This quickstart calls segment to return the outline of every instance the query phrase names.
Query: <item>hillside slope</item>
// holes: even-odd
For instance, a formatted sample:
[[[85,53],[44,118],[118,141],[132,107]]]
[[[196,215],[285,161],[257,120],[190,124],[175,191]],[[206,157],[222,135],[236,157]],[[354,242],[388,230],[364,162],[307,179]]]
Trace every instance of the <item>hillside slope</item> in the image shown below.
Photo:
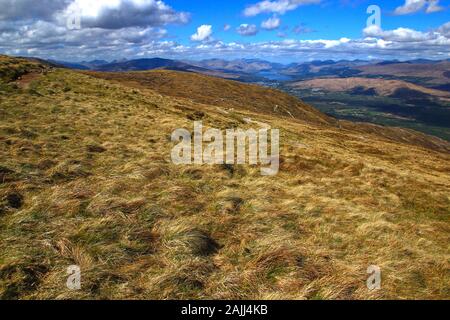
[[[184,72],[175,72],[164,70],[157,70],[148,72],[130,73],[86,73],[90,75],[108,80],[112,80],[131,87],[140,88],[150,88],[164,95],[175,97],[187,98],[199,103],[223,107],[248,110],[249,111],[274,115],[285,116],[310,122],[331,124],[335,121],[306,104],[291,96],[278,91],[255,85],[244,84],[203,75]]]
[[[450,70],[450,61],[443,61],[433,64],[402,63],[384,65],[380,64],[373,65],[369,65],[358,67],[358,70],[362,71],[361,75],[371,75],[392,76],[399,77],[422,78],[427,83],[436,85],[439,84],[448,84],[449,80],[448,74],[448,70]]]
[[[5,299],[346,299],[417,298],[444,299],[449,297],[450,282],[448,256],[450,209],[450,154],[413,145],[406,139],[401,143],[386,139],[376,130],[371,134],[357,124],[350,124],[355,128],[342,128],[322,121],[312,122],[276,114],[254,112],[251,105],[240,109],[232,103],[209,103],[210,95],[216,88],[203,81],[192,86],[203,88],[205,97],[186,97],[162,94],[158,86],[135,87],[68,70],[51,69],[22,81],[1,76],[0,92],[0,298]],[[175,166],[170,160],[170,135],[177,127],[192,130],[193,118],[202,119],[206,127],[225,128],[254,128],[265,123],[281,130],[281,167],[278,176],[264,178],[255,166]],[[367,267],[374,264],[382,267],[382,290],[371,292],[366,287]],[[72,292],[66,288],[67,268],[76,264],[82,269],[82,290]],[[0,68],[16,75],[16,68],[33,73],[38,65],[24,66],[29,62],[1,59]],[[265,91],[268,98],[274,91]]]
[[[133,88],[146,89],[152,89],[163,95],[189,99],[189,101],[225,108],[231,111],[236,110],[255,112],[259,114],[263,113],[274,116],[286,118],[290,121],[299,121],[304,123],[328,126],[341,129],[350,128],[358,131],[376,135],[396,142],[407,143],[428,148],[439,151],[450,152],[450,144],[446,141],[411,130],[399,128],[391,128],[364,123],[353,123],[345,121],[339,121],[327,116],[298,99],[283,92],[255,85],[244,84],[239,82],[229,81],[208,76],[185,72],[177,72],[166,70],[156,70],[147,72],[119,73],[87,72],[88,75],[107,80]]]
[[[404,81],[366,78],[354,77],[350,77],[348,78],[325,78],[296,82],[291,84],[293,87],[304,89],[322,89],[333,92],[347,92],[361,87],[367,90],[370,89],[374,89],[376,93],[381,96],[389,96],[394,95],[400,89],[407,89],[415,91],[425,95],[438,98],[450,102],[450,92],[426,88],[415,84]]]
[[[201,71],[205,69],[184,63],[183,62],[166,59],[156,58],[151,59],[142,59],[104,64],[96,68],[99,71],[139,71],[150,70],[154,69],[165,68],[177,70],[197,70]]]

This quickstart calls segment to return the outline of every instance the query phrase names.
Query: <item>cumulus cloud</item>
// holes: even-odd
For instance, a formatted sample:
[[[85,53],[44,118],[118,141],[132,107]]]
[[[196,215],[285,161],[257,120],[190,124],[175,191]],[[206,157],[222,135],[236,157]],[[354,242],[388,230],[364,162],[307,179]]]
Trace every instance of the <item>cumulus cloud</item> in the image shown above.
[[[294,10],[303,5],[313,4],[317,4],[321,2],[321,0],[279,0],[273,1],[265,0],[249,6],[244,10],[244,15],[248,17],[254,16],[258,15],[262,13],[272,13],[285,14],[286,12]]]
[[[428,6],[426,10],[426,13],[432,13],[442,11],[444,10],[444,7],[440,6],[439,5],[439,0],[431,0],[429,5]]]
[[[450,22],[449,22],[434,30],[423,32],[407,28],[399,28],[392,30],[384,30],[377,26],[373,25],[364,29],[363,32],[366,37],[370,37],[377,38],[394,43],[404,43],[411,46],[415,45],[432,46],[438,45],[443,46],[446,51],[448,51],[450,44]]]
[[[310,59],[349,59],[365,59],[369,56],[378,59],[390,59],[394,58],[411,59],[424,57],[435,59],[449,59],[450,39],[448,35],[450,24],[446,24],[437,29],[429,32],[431,36],[427,38],[419,37],[412,41],[396,41],[398,34],[394,37],[387,31],[377,31],[360,39],[350,39],[346,38],[336,39],[301,40],[285,39],[273,41],[241,43],[237,42],[202,42],[196,45],[188,46],[172,41],[157,40],[158,29],[147,29],[145,36],[141,33],[139,28],[116,30],[113,35],[109,30],[95,29],[77,30],[68,37],[63,27],[55,29],[49,24],[45,32],[37,37],[29,37],[37,28],[22,29],[18,34],[9,33],[9,36],[0,35],[0,52],[15,55],[28,55],[57,58],[75,61],[98,58],[109,60],[125,57],[129,59],[137,57],[160,56],[177,59],[190,59],[222,57],[235,58],[247,57],[252,58],[299,60]]]
[[[75,14],[79,15],[83,28],[90,28],[117,29],[128,27],[150,27],[160,26],[177,23],[183,24],[189,22],[190,18],[189,14],[185,12],[177,12],[163,2],[158,0],[50,0],[0,0],[0,21],[23,21],[29,19],[55,22],[60,25],[66,25],[67,19]]]
[[[386,37],[386,39],[378,37],[370,36],[360,39],[351,39],[347,38],[333,39],[301,40],[286,39],[277,41],[246,43],[225,43],[221,42],[199,46],[195,48],[195,56],[206,56],[249,57],[266,59],[269,57],[276,59],[284,58],[289,59],[305,59],[305,57],[313,59],[346,59],[350,57],[354,59],[366,59],[369,57],[377,59],[390,59],[394,58],[409,59],[413,59],[424,57],[435,59],[449,59],[449,54],[448,49],[450,45],[450,39],[442,34],[437,34],[432,38],[427,38],[424,40],[417,39],[411,42],[399,41],[395,41],[395,37]],[[189,55],[193,48],[186,48],[185,55]],[[440,33],[436,30],[430,33]],[[440,28],[448,30],[444,26]],[[378,34],[384,36],[387,34]]]
[[[0,48],[34,48],[38,50],[49,51],[57,47],[63,49],[70,51],[78,47],[81,51],[91,47],[106,51],[116,46],[117,48],[144,44],[152,39],[160,39],[166,35],[165,29],[158,29],[149,27],[144,29],[135,27],[112,31],[98,28],[74,30],[68,33],[66,27],[58,27],[51,23],[43,21],[38,21],[30,25],[26,24],[18,27],[14,30],[0,32]]]
[[[94,55],[98,57],[115,55],[128,56],[133,56],[141,52],[140,48],[150,44],[157,47],[162,38],[167,37],[167,31],[162,27],[171,24],[185,23],[189,21],[189,14],[176,11],[162,1],[152,0],[42,0],[38,2],[33,0],[0,0],[0,52],[13,55],[39,55],[45,58],[63,58],[76,61],[75,56],[82,56],[87,57]],[[75,14],[79,15],[81,19],[81,30],[69,30],[67,26],[68,18]]]
[[[445,9],[439,5],[439,0],[405,0],[405,1],[404,5],[400,6],[395,9],[395,14],[400,15],[404,15],[416,13],[425,9],[426,14],[427,13],[431,13],[441,11]]]
[[[450,22],[448,22],[446,23],[437,29],[437,32],[444,36],[448,38],[450,38]]]
[[[57,19],[64,21],[75,13],[80,15],[81,22],[83,27],[110,29],[116,29],[139,26],[141,27],[156,26],[161,26],[169,24],[184,24],[190,21],[190,14],[183,12],[176,12],[162,1],[152,0],[74,0],[64,11],[62,14],[57,15]]]
[[[54,15],[58,12],[62,11],[69,5],[71,1],[67,0],[42,0],[38,1],[32,0],[0,0],[0,20],[19,21],[17,20],[36,19],[43,20],[47,21],[53,19]]]
[[[239,43],[235,42],[227,43],[219,42],[212,44],[203,44],[194,48],[185,48],[184,55],[207,56],[215,57],[219,56],[236,57],[254,57],[266,58],[271,57],[275,59],[283,58],[290,59],[303,59],[307,57],[313,59],[328,59],[332,57],[336,59],[346,59],[350,58],[367,59],[368,57],[378,59],[390,59],[394,58],[407,59],[413,59],[424,57],[435,59],[448,59],[450,43],[450,22],[434,30],[423,32],[411,29],[403,28],[392,30],[382,30],[373,26],[365,31],[365,37],[358,39],[341,38],[337,39],[300,40],[286,39],[275,41],[247,43]]]
[[[394,30],[390,30],[386,31],[382,30],[379,26],[373,25],[364,29],[364,35],[367,37],[374,37],[381,38],[385,40],[401,42],[411,42],[424,41],[429,39],[435,37],[436,33],[426,33],[407,28],[398,28]]]
[[[281,20],[278,17],[274,16],[270,18],[269,19],[262,22],[261,27],[266,30],[274,30],[279,28],[281,24]]]
[[[256,25],[252,24],[242,24],[236,29],[237,33],[238,33],[243,36],[253,36],[257,34],[258,33],[258,29]]]
[[[191,36],[191,40],[194,41],[210,41],[213,32],[212,27],[211,25],[201,25],[201,26],[197,28],[197,32]]]
[[[168,41],[168,33],[165,29],[166,25],[186,22],[189,14],[176,11],[162,1],[148,0],[100,0],[95,2],[76,0],[42,0],[36,4],[35,0],[0,0],[0,53],[25,56],[34,56],[50,59],[75,61],[98,59],[112,60],[125,57],[129,59],[152,56],[160,56],[177,59],[184,59],[204,57],[238,57],[299,59],[360,58],[370,56],[378,58],[423,58],[448,59],[450,50],[450,21],[435,30],[419,31],[407,28],[399,28],[392,30],[385,30],[372,26],[364,30],[364,36],[360,39],[335,39],[293,40],[288,38],[287,29],[280,28],[278,36],[285,38],[262,42],[230,42],[212,41],[212,29],[210,25],[200,26],[192,39],[198,43],[187,45],[180,44],[176,41]],[[263,11],[281,15],[286,9],[298,6],[306,1],[295,1],[261,1],[273,5],[259,7]],[[74,3],[79,3],[82,14],[81,30],[68,30],[64,18],[71,10],[75,10]],[[258,27],[253,24],[243,24],[235,30],[244,37],[258,34]],[[299,26],[298,32],[303,33],[309,31],[305,26]],[[158,14],[150,13],[148,8],[153,8]],[[224,30],[230,30],[231,26],[226,26]],[[276,3],[284,6],[274,7]],[[428,8],[424,6],[421,10]]]

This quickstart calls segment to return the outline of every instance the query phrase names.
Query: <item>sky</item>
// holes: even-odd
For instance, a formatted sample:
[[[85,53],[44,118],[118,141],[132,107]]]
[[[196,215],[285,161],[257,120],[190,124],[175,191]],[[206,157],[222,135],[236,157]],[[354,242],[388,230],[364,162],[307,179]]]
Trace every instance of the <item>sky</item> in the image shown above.
[[[230,0],[226,1],[182,0],[0,0],[0,53],[18,56],[29,56],[75,62],[99,59],[110,61],[114,60],[158,57],[182,60],[255,58],[284,63],[334,59],[396,59],[405,60],[421,58],[434,59],[450,59],[450,0]]]

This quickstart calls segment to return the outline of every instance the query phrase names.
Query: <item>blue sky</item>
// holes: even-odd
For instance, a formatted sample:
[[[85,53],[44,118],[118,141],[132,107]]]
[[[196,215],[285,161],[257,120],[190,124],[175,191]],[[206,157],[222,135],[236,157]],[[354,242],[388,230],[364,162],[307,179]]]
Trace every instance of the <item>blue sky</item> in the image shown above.
[[[0,0],[0,53],[77,61],[97,59],[109,60],[127,58],[161,57],[178,59],[229,58],[261,58],[273,61],[288,62],[321,59],[408,59],[420,58],[450,59],[450,0],[398,0],[390,1],[354,0],[240,0],[218,1],[194,0],[45,0]],[[368,27],[366,11],[369,5],[377,5],[381,10],[381,25]]]
[[[182,28],[175,26],[169,28],[170,32],[178,37],[181,42],[187,43],[191,34],[193,34],[199,25],[207,24],[212,25],[217,38],[227,42],[234,41],[244,41],[244,42],[277,40],[277,35],[280,30],[286,32],[290,38],[299,39],[338,39],[342,37],[355,38],[361,37],[368,17],[366,10],[369,5],[376,4],[382,9],[382,25],[384,29],[395,29],[401,27],[406,27],[422,31],[439,27],[450,20],[449,11],[445,10],[431,14],[426,14],[423,10],[413,14],[403,15],[394,15],[395,9],[402,5],[405,1],[386,1],[361,0],[353,1],[324,1],[316,5],[306,5],[282,15],[278,15],[282,22],[282,27],[274,31],[262,31],[253,37],[243,37],[234,32],[223,32],[223,26],[229,23],[232,27],[232,31],[242,23],[259,25],[274,14],[267,13],[252,17],[244,16],[243,11],[249,5],[257,3],[258,1],[239,0],[221,1],[189,0],[165,1],[172,5],[176,10],[192,12],[192,20],[188,25]],[[315,32],[296,34],[291,30],[296,26],[303,26]],[[441,1],[440,6],[445,7],[450,7],[450,1]]]

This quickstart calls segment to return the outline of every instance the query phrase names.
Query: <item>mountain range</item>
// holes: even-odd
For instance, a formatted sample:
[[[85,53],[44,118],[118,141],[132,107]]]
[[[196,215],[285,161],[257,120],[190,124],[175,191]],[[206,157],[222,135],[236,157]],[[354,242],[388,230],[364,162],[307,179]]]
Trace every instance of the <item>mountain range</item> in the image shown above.
[[[74,69],[115,72],[120,71],[142,71],[160,69],[194,72],[205,74],[212,73],[221,77],[253,82],[270,79],[276,75],[287,77],[285,80],[295,81],[320,77],[342,77],[361,76],[368,77],[372,76],[397,78],[395,79],[402,80],[420,81],[427,78],[430,85],[443,86],[447,85],[450,78],[443,73],[450,70],[450,60],[437,61],[422,59],[407,61],[386,61],[342,60],[336,61],[330,60],[285,64],[275,63],[258,59],[241,59],[233,60],[213,59],[198,61],[181,61],[158,58],[150,58],[148,59],[124,60],[109,62],[98,60],[77,63],[57,61],[50,62]]]

